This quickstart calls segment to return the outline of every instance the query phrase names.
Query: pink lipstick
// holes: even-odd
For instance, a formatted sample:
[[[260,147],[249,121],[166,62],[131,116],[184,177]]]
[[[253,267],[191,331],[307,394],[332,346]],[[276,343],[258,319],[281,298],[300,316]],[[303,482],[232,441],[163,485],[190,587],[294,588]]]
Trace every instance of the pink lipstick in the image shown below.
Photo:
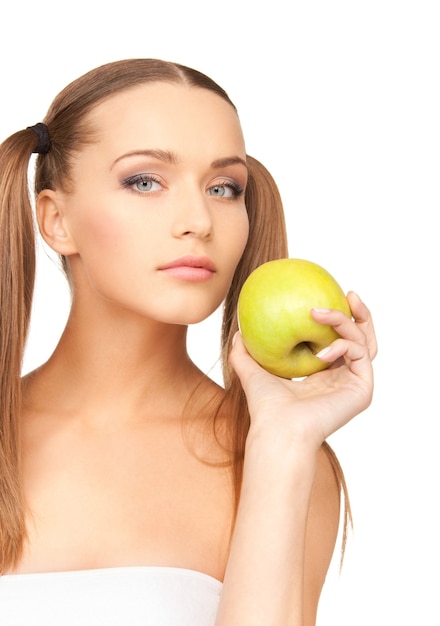
[[[192,282],[202,282],[210,279],[215,274],[216,270],[214,264],[209,258],[190,255],[186,255],[176,259],[165,265],[160,267],[159,271],[172,277],[182,280]]]

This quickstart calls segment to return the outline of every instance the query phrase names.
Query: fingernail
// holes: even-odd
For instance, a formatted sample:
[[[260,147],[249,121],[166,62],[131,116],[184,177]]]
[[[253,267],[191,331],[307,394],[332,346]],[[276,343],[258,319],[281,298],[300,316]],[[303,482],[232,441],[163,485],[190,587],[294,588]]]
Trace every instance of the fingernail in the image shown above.
[[[313,310],[319,313],[326,313],[330,312],[331,309],[328,308],[314,307],[313,306]]]
[[[316,357],[321,358],[330,352],[331,348],[329,347],[327,347],[323,349],[315,355]]]

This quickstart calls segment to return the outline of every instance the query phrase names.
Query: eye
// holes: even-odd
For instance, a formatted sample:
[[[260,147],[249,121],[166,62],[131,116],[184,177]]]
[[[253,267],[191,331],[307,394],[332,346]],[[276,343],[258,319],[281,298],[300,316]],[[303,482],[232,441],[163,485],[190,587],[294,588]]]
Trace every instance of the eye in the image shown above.
[[[163,189],[161,182],[154,176],[149,174],[139,174],[125,179],[122,183],[124,187],[141,194],[146,194]]]
[[[221,198],[237,198],[243,194],[243,189],[236,183],[231,181],[227,181],[215,185],[209,188],[207,192],[210,195]]]

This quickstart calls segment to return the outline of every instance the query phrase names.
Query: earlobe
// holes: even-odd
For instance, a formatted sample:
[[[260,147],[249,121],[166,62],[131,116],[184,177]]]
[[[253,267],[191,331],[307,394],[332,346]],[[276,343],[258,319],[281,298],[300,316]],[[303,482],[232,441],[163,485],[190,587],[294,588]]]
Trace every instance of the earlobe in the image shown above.
[[[75,244],[67,226],[63,210],[63,201],[59,192],[45,188],[38,196],[36,202],[36,214],[39,230],[41,235],[47,244],[56,252],[64,256],[69,256],[77,252]]]

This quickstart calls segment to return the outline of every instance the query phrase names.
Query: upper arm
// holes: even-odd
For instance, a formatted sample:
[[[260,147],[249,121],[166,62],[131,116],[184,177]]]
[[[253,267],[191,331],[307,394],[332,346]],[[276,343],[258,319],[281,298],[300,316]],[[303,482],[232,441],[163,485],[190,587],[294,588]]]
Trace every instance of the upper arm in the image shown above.
[[[337,539],[340,520],[340,486],[335,474],[332,463],[324,448],[321,448],[318,454],[316,475],[311,495],[306,532],[304,574],[304,626],[315,626],[318,603],[321,592],[332,557]]]

